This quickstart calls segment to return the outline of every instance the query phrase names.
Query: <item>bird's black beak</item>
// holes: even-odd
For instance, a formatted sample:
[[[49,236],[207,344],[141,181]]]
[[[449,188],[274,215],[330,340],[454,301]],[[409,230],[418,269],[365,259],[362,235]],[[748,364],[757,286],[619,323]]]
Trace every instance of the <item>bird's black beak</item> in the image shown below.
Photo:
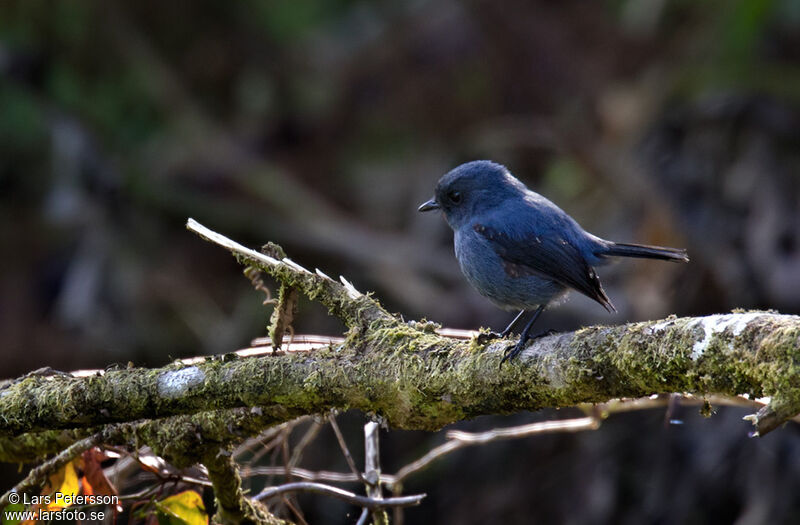
[[[432,199],[428,201],[419,206],[418,211],[420,212],[424,212],[433,210],[438,209],[440,208],[439,204],[434,200],[436,199]]]

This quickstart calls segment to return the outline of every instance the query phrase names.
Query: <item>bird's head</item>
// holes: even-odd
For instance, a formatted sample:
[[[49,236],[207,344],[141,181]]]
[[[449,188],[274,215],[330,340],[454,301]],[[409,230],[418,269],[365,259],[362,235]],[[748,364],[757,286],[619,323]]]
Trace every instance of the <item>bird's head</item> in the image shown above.
[[[508,199],[519,198],[526,190],[525,186],[509,172],[505,166],[489,161],[482,160],[465,163],[455,168],[443,176],[436,186],[434,198],[424,203],[417,210],[421,212],[441,209],[445,219],[452,229],[456,230],[468,223],[474,217],[491,210]]]

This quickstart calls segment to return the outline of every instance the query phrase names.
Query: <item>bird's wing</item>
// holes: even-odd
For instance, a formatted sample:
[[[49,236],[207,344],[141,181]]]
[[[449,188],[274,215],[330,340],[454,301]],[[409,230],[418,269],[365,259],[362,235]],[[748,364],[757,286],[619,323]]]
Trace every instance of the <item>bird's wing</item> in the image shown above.
[[[610,312],[616,311],[603,289],[598,276],[594,269],[584,258],[577,247],[561,236],[553,233],[538,236],[532,235],[519,239],[490,226],[477,223],[472,226],[475,231],[486,239],[503,261],[506,273],[513,277],[528,275],[534,275],[551,280],[580,292],[599,303]]]

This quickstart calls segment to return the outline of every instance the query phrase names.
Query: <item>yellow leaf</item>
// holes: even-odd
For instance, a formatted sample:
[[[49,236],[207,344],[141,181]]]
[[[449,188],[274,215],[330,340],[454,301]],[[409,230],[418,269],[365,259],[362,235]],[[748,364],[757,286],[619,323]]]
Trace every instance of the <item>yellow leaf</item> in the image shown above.
[[[172,523],[179,523],[187,525],[208,525],[208,518],[201,497],[197,492],[191,491],[185,491],[169,497],[155,504],[159,512],[171,519],[167,520]]]
[[[79,481],[73,460],[65,465],[64,469],[55,476],[51,477],[51,483],[57,480],[58,486],[54,483],[52,497],[46,507],[48,511],[58,511],[70,506],[74,501],[76,496],[80,491]]]

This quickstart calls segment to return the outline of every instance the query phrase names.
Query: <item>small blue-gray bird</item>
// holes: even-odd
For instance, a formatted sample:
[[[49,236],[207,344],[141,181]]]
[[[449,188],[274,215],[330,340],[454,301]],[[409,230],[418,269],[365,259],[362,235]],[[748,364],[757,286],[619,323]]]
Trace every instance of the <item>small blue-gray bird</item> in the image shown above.
[[[616,311],[604,290],[594,267],[608,262],[608,256],[649,258],[688,263],[689,257],[684,249],[611,242],[588,233],[573,219],[551,201],[530,190],[502,165],[489,161],[474,161],[460,165],[442,177],[436,186],[434,198],[422,204],[418,211],[441,210],[446,221],[454,232],[455,253],[462,271],[470,284],[499,307],[508,310],[521,310],[504,331],[492,337],[506,337],[527,311],[534,312],[524,329],[517,344],[508,348],[501,362],[512,359],[521,352],[528,340],[545,334],[530,336],[530,329],[545,307],[574,289],[596,301],[610,312]]]

